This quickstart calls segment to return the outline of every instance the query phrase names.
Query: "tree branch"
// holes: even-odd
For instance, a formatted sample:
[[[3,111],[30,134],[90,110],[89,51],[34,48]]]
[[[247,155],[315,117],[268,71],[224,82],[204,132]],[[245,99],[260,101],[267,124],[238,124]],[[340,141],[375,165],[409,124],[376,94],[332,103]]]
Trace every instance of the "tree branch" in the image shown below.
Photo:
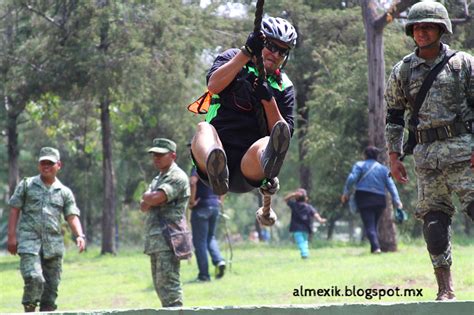
[[[30,4],[26,3],[22,3],[23,6],[30,11],[42,17],[49,22],[60,29],[63,27],[52,18],[37,10],[33,8]]]
[[[465,0],[463,10],[464,8],[464,16],[463,18],[459,18],[451,19],[452,24],[455,25],[461,24],[469,22],[472,18],[473,17],[469,15],[469,6],[467,5],[467,1]]]
[[[399,0],[392,4],[388,10],[381,16],[374,21],[374,25],[375,29],[379,30],[384,28],[387,24],[391,23],[395,18],[399,18],[401,13],[403,12],[409,7],[418,2],[420,2],[417,0]]]
[[[38,72],[42,72],[44,71],[41,67],[36,64],[32,63],[25,59],[26,58],[21,59],[10,54],[5,54],[0,52],[0,56],[8,60],[10,60],[14,62],[15,64],[28,65],[34,70]]]

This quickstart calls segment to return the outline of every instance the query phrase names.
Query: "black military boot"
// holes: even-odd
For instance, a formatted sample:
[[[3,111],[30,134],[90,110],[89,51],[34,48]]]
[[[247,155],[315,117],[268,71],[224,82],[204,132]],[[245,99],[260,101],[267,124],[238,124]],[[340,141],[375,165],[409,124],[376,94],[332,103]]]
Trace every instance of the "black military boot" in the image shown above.
[[[451,275],[450,268],[438,267],[440,268],[434,268],[436,278],[438,285],[438,291],[436,301],[444,301],[455,300],[455,296],[454,292],[453,283]]]

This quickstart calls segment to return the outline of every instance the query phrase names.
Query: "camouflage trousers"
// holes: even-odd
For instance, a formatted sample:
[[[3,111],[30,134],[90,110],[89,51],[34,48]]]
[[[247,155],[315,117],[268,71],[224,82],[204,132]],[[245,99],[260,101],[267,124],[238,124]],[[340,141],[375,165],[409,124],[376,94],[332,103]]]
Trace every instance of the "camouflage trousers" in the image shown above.
[[[470,160],[449,165],[441,169],[416,168],[418,192],[418,200],[416,212],[416,216],[421,219],[428,211],[442,211],[452,217],[455,211],[451,196],[453,192],[458,196],[461,203],[461,207],[462,211],[467,213],[468,205],[474,201],[474,173],[470,166]]]
[[[55,302],[58,295],[58,288],[60,281],[60,277],[62,269],[62,257],[56,257],[45,259],[41,255],[27,254],[20,254],[20,268],[24,283],[24,289],[22,301],[22,305],[35,305],[39,302],[41,306],[48,306],[56,309],[56,305]]]
[[[175,258],[174,254],[170,251],[162,251],[150,254],[151,262],[151,269],[153,281],[155,289],[163,307],[183,306],[183,298],[180,280],[180,261]]]
[[[416,212],[416,217],[422,219],[429,211],[442,211],[452,217],[456,211],[452,201],[452,193],[455,193],[459,198],[461,205],[462,211],[467,213],[468,206],[474,202],[474,174],[470,167],[470,161],[466,161],[449,165],[441,169],[436,169],[416,168],[418,192],[418,200]],[[448,245],[445,251],[438,255],[429,255],[434,268],[451,266],[452,262],[451,245],[450,241],[451,237],[451,230],[449,227],[448,240]]]

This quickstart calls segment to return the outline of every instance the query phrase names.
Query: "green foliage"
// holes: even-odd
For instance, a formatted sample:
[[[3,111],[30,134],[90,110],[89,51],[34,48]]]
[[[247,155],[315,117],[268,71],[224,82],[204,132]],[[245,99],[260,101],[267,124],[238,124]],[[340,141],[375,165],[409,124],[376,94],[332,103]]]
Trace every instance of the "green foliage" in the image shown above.
[[[304,45],[302,54],[295,50],[295,62],[287,67],[291,77],[308,77],[307,105],[309,109],[309,124],[307,137],[304,141],[308,149],[308,153],[304,163],[313,169],[313,190],[310,194],[322,211],[322,215],[338,217],[346,210],[338,207],[339,198],[345,178],[352,164],[359,155],[360,149],[366,138],[367,118],[366,110],[367,86],[365,77],[367,69],[363,28],[359,10],[346,10],[337,12],[330,10],[321,10],[314,13],[308,21],[298,21],[298,25],[303,26]]]
[[[0,2],[0,86],[1,93],[0,120],[4,122],[0,155],[1,169],[0,208],[6,210],[8,171],[7,167],[6,122],[8,117],[20,115],[18,120],[20,177],[35,175],[37,154],[42,146],[55,146],[61,150],[63,168],[58,177],[73,190],[82,212],[82,220],[94,242],[99,242],[103,196],[101,127],[99,105],[106,91],[110,98],[114,165],[117,182],[118,225],[121,243],[134,242],[140,238],[140,214],[136,211],[141,193],[156,173],[145,151],[154,137],[170,137],[178,143],[178,164],[187,172],[191,165],[186,145],[193,134],[197,122],[203,119],[186,111],[186,105],[202,94],[205,88],[205,74],[215,56],[229,47],[240,47],[253,27],[254,1],[243,1],[248,15],[242,18],[231,18],[218,14],[227,1],[214,1],[204,10],[197,1],[109,1],[110,6],[100,7],[96,1],[54,0],[30,2],[30,9],[25,2],[6,0]],[[285,69],[295,85],[298,98],[305,101],[309,111],[307,137],[303,140],[309,152],[303,162],[298,155],[297,130],[281,175],[281,193],[274,200],[274,206],[280,218],[280,225],[272,229],[276,239],[288,239],[289,211],[280,196],[300,186],[299,167],[302,163],[311,167],[313,188],[310,194],[312,203],[328,218],[347,218],[347,211],[340,206],[338,201],[346,175],[367,142],[367,64],[364,29],[360,9],[355,1],[346,1],[310,0],[276,0],[265,3],[265,13],[287,18],[297,27],[299,34],[298,44]],[[225,203],[231,231],[246,237],[253,226],[258,203],[255,194],[237,195],[229,194]],[[396,21],[385,28],[385,59],[387,75],[393,65],[413,49],[412,40],[404,35],[402,24]],[[455,27],[455,34],[449,40],[452,47],[474,49],[472,21]],[[408,211],[415,208],[415,178],[412,172],[410,185],[400,187],[403,201]],[[405,235],[414,235],[417,229],[412,215],[409,222],[400,229]],[[101,47],[101,38],[106,30],[109,38]],[[462,220],[457,220],[456,230],[462,230]],[[1,216],[0,222],[5,222],[5,210]]]

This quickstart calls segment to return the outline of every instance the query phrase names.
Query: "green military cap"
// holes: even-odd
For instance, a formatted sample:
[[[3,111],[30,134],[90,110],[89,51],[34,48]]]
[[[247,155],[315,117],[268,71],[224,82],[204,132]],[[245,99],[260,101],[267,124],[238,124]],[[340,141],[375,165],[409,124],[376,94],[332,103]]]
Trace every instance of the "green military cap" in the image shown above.
[[[148,148],[148,153],[161,153],[176,152],[176,143],[171,140],[164,138],[157,138],[153,140],[153,145],[149,150]]]
[[[54,148],[50,147],[44,147],[42,148],[41,148],[38,161],[48,160],[49,161],[56,163],[60,160],[60,154],[58,150]]]

